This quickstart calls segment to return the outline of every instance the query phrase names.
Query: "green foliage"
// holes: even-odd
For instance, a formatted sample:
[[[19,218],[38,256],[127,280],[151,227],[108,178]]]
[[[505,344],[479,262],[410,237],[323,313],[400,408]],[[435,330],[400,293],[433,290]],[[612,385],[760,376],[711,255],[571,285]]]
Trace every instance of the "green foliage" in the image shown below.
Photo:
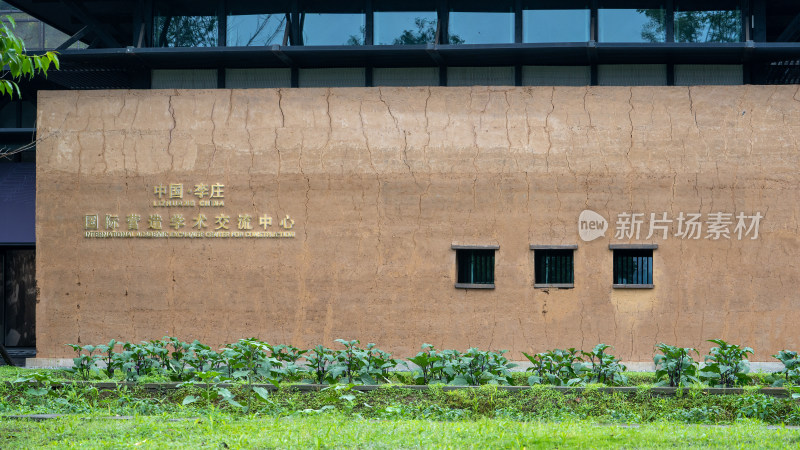
[[[710,349],[710,355],[705,355],[705,365],[699,372],[700,379],[712,386],[719,387],[730,387],[747,384],[748,379],[747,374],[750,368],[749,361],[745,359],[748,355],[753,353],[753,349],[749,347],[741,347],[737,345],[730,344],[723,340],[719,339],[710,340],[708,341],[719,345]]]
[[[655,347],[663,354],[654,356],[654,361],[656,368],[656,377],[657,381],[656,385],[663,386],[677,387],[700,382],[697,377],[698,363],[689,355],[693,352],[700,355],[694,348],[680,348],[661,343]]]
[[[359,340],[349,340],[339,339],[335,340],[346,348],[335,353],[334,362],[329,372],[329,379],[335,381],[341,378],[349,384],[356,382],[364,384],[375,384],[388,381],[388,372],[396,367],[397,363],[390,354],[377,348],[374,343],[367,344],[366,348],[359,348]]]
[[[317,384],[323,384],[332,380],[331,368],[336,364],[336,356],[332,350],[320,345],[318,345],[310,350],[306,359],[307,364],[314,377]]]
[[[780,412],[778,410],[780,402],[775,398],[766,396],[762,394],[752,394],[743,396],[736,398],[737,418],[747,418],[758,419],[767,422],[774,422],[778,417]]]
[[[12,16],[5,16],[4,20],[0,20],[0,67],[6,67],[11,79],[0,79],[0,97],[7,94],[13,98],[15,92],[19,98],[20,92],[17,81],[23,79],[29,79],[38,74],[46,76],[51,65],[58,70],[59,62],[56,52],[47,52],[42,55],[28,55],[23,41],[13,33],[16,25]]]
[[[95,348],[101,353],[100,359],[106,364],[106,368],[103,371],[109,379],[113,378],[115,369],[117,365],[115,362],[115,354],[114,349],[117,343],[114,339],[111,339],[108,344],[103,345],[99,345]]]
[[[532,356],[524,352],[522,353],[533,365],[532,369],[533,373],[528,379],[528,384],[530,385],[546,383],[558,386],[570,386],[580,384],[582,381],[576,370],[580,368],[582,360],[580,355],[575,348],[570,348],[565,350],[557,349],[537,354]]]
[[[623,373],[627,368],[620,360],[605,352],[610,346],[606,344],[598,344],[589,352],[582,352],[583,356],[588,357],[588,361],[581,364],[579,372],[586,382],[591,383],[601,383],[611,385],[621,385],[627,383],[627,379]]]
[[[42,396],[51,393],[53,382],[48,374],[44,372],[35,372],[19,377],[11,383],[19,385],[28,386],[25,392],[27,395],[36,396]]]
[[[414,371],[414,383],[422,385],[428,384],[434,379],[439,377],[442,366],[436,364],[443,359],[431,344],[424,343],[422,346],[422,351],[418,353],[415,357],[409,359],[408,361],[414,364],[419,368]]]
[[[716,423],[723,411],[718,407],[712,406],[701,406],[687,409],[677,409],[667,414],[665,418],[669,420],[687,423],[702,424],[711,424]]]
[[[210,371],[196,374],[200,381],[195,380],[189,381],[179,384],[179,387],[199,387],[199,395],[188,395],[183,399],[182,404],[184,406],[190,405],[202,399],[205,401],[207,407],[214,408],[215,402],[219,401],[223,401],[236,408],[245,408],[241,404],[236,401],[235,397],[230,390],[225,387],[219,386],[223,381],[221,372]]]
[[[800,360],[796,351],[782,350],[780,352],[772,356],[782,362],[784,366],[784,368],[774,374],[780,376],[773,383],[774,386],[781,386],[787,383],[798,384],[800,381]]]
[[[72,344],[66,344],[70,347],[78,354],[73,360],[74,367],[71,370],[80,375],[84,380],[88,380],[91,372],[96,370],[96,364],[100,356],[92,354],[98,349],[92,345],[88,345],[81,347],[80,345]]]

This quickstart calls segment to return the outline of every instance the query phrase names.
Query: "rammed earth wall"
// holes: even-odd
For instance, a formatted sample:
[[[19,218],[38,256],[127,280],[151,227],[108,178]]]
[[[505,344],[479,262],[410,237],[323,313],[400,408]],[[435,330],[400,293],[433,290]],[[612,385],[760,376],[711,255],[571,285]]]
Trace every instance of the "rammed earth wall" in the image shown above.
[[[334,346],[334,338],[360,339],[405,357],[416,352],[423,341],[444,348],[511,349],[511,358],[556,347],[591,347],[600,341],[614,345],[614,353],[628,361],[649,361],[657,342],[708,349],[705,339],[720,338],[755,347],[758,361],[783,348],[798,349],[800,177],[800,104],[795,86],[740,86],[736,87],[554,87],[396,88],[39,92],[37,158],[37,338],[39,357],[65,357],[72,352],[63,344],[152,339],[167,335],[216,345],[252,335],[273,343]],[[612,243],[655,243],[653,289],[612,289]],[[532,245],[576,244],[574,289],[535,289]],[[494,290],[456,290],[454,244],[497,245]],[[707,239],[707,225],[698,240],[678,236],[678,214],[701,213],[703,223],[713,212],[761,214],[758,239],[734,234],[735,217],[727,238]],[[586,243],[578,235],[578,216],[590,209],[609,221],[606,235]],[[643,213],[640,239],[615,237],[618,214]],[[184,200],[197,200],[195,206],[154,206],[160,188],[182,183]],[[223,206],[203,206],[193,192],[196,184],[221,185]],[[672,220],[666,240],[660,231],[647,240],[651,212]],[[126,233],[129,214],[139,214],[141,237],[98,237],[107,232]],[[166,239],[147,226],[152,213],[163,217],[161,233],[188,233]],[[251,229],[238,230],[238,215],[251,215]],[[219,215],[231,219],[213,238]],[[204,227],[192,227],[199,213],[208,217]],[[186,223],[168,227],[174,214],[181,214]],[[258,221],[264,213],[272,219],[266,230]]]

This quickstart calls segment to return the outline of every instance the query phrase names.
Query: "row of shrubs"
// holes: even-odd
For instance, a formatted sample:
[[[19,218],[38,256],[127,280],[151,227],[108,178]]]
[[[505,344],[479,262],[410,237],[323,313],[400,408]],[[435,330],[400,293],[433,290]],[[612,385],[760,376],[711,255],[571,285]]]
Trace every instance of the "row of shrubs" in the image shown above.
[[[504,357],[505,350],[486,352],[473,347],[462,353],[455,350],[438,350],[429,344],[422,344],[422,351],[407,361],[399,361],[372,343],[361,348],[358,340],[335,340],[344,348],[332,349],[319,345],[306,351],[290,345],[271,345],[255,338],[243,339],[225,346],[218,351],[198,341],[187,343],[172,336],[158,340],[119,343],[113,340],[104,345],[69,345],[77,353],[71,370],[87,381],[94,373],[103,372],[110,380],[120,371],[125,381],[135,381],[144,376],[164,377],[179,382],[208,379],[207,373],[215,373],[217,379],[240,380],[251,384],[255,382],[289,382],[378,384],[390,382],[390,373],[400,370],[409,371],[414,384],[444,383],[452,385],[515,384],[509,370],[517,366]],[[703,367],[692,355],[700,356],[696,349],[659,344],[655,347],[661,353],[654,356],[657,385],[674,387],[700,383],[716,387],[730,387],[747,384],[750,367],[747,357],[753,353],[753,348],[730,344],[722,340],[711,340],[715,345],[703,359]],[[619,359],[608,353],[609,345],[599,344],[589,352],[573,349],[557,349],[532,355],[523,353],[532,364],[527,381],[529,385],[546,384],[561,386],[576,386],[588,383],[601,383],[614,386],[627,384],[626,367]],[[784,364],[783,370],[774,373],[770,380],[775,385],[800,382],[800,361],[796,352],[784,350],[773,356]]]

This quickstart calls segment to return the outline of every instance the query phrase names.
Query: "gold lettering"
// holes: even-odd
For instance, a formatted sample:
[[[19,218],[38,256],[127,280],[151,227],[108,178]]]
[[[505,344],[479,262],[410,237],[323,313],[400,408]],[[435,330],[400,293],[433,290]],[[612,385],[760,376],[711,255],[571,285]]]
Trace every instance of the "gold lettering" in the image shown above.
[[[97,230],[98,228],[98,215],[94,214],[96,215],[85,215],[85,229],[88,230]]]
[[[216,183],[211,186],[210,198],[223,198],[224,196],[224,185],[222,184]]]
[[[148,224],[148,228],[155,230],[161,230],[162,228],[162,219],[160,215],[158,214],[153,214],[149,216]]]
[[[169,197],[172,198],[183,198],[183,184],[181,183],[171,183],[169,186]]]
[[[154,195],[158,195],[159,199],[163,197],[165,195],[167,195],[167,187],[163,185],[159,185],[154,187]]]
[[[222,212],[221,214],[215,217],[215,225],[217,225],[216,230],[222,229],[228,229],[228,225],[230,221],[230,217],[226,215]]]

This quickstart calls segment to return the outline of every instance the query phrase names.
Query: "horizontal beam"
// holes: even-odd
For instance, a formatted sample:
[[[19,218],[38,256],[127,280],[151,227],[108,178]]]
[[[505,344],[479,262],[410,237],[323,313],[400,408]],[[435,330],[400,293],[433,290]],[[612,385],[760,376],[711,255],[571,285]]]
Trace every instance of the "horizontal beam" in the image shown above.
[[[577,66],[596,64],[742,64],[746,62],[767,62],[800,59],[800,43],[764,43],[752,41],[745,43],[665,44],[597,44],[590,57],[586,43],[468,45],[436,45],[435,58],[426,45],[402,46],[298,46],[155,48],[120,49],[116,48],[66,50],[61,53],[62,63],[71,62],[89,67],[94,64],[105,67],[144,64],[146,68],[252,68],[289,67],[310,68],[333,67],[423,67],[544,65]]]

